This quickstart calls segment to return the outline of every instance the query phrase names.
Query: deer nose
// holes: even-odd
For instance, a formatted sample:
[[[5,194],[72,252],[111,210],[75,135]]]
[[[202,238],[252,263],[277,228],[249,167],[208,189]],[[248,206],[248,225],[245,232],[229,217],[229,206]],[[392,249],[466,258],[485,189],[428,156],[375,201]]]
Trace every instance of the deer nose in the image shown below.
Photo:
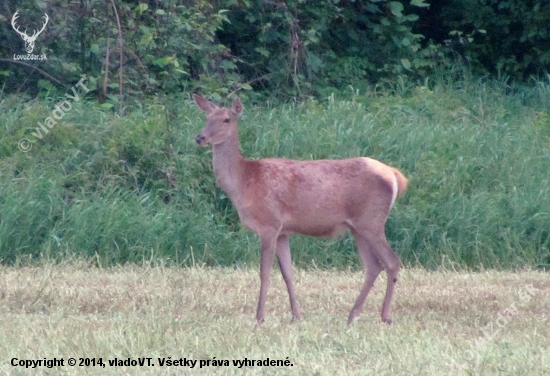
[[[195,139],[196,143],[200,145],[205,138],[205,136],[201,134],[199,134],[195,136]]]

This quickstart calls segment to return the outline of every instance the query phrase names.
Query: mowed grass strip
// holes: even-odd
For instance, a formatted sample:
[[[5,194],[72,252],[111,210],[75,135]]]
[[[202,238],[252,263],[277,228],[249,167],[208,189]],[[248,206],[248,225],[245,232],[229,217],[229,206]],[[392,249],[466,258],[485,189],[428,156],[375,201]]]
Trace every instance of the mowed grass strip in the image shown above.
[[[10,365],[11,359],[102,358],[106,367],[61,367],[55,370],[40,368],[32,370],[32,374],[105,374],[109,375],[176,374],[274,374],[331,375],[338,374],[415,375],[544,375],[550,373],[550,274],[538,271],[490,271],[473,273],[448,271],[429,272],[421,269],[406,269],[402,272],[394,305],[394,324],[381,324],[379,313],[385,288],[384,275],[375,285],[361,317],[348,328],[345,321],[364,279],[362,272],[295,269],[298,294],[304,315],[300,322],[291,323],[286,289],[278,271],[274,270],[268,298],[268,315],[263,325],[257,326],[254,319],[259,285],[258,271],[254,268],[173,268],[130,265],[101,269],[84,262],[68,262],[61,265],[45,265],[38,267],[0,267],[0,374],[29,374],[30,370]],[[292,365],[275,367],[233,366],[233,360],[289,360]],[[136,359],[149,356],[155,366],[110,366],[108,360]],[[198,360],[194,368],[182,366],[160,367],[159,358]],[[222,363],[227,360],[229,365],[199,367],[199,360]]]

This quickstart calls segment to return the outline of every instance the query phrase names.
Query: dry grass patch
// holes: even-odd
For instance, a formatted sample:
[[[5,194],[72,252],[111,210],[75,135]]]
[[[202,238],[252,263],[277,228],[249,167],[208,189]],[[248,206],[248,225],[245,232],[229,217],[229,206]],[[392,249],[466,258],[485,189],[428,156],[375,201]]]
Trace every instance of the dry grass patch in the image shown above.
[[[30,370],[10,365],[11,359],[76,358],[102,358],[106,367],[58,367],[61,374],[188,374],[216,372],[226,374],[310,374],[445,375],[477,374],[490,375],[541,375],[550,373],[550,357],[549,353],[550,277],[548,273],[532,271],[507,272],[489,271],[481,273],[429,272],[418,269],[403,270],[394,304],[394,323],[390,326],[381,323],[379,315],[385,287],[383,278],[377,282],[362,315],[349,329],[345,322],[363,281],[362,273],[347,271],[296,271],[297,288],[304,316],[300,322],[291,323],[286,288],[278,273],[274,272],[268,299],[268,313],[265,325],[257,326],[254,321],[259,285],[258,271],[254,269],[193,268],[189,269],[129,266],[98,269],[83,262],[56,266],[0,268],[0,364],[0,374],[28,374]],[[181,366],[161,367],[158,358],[227,361],[229,366],[208,366],[201,369]],[[288,359],[293,366],[237,368],[232,362],[245,359]],[[155,367],[109,367],[108,359],[136,359],[140,357],[151,357]],[[50,368],[33,369],[33,374],[52,374]]]

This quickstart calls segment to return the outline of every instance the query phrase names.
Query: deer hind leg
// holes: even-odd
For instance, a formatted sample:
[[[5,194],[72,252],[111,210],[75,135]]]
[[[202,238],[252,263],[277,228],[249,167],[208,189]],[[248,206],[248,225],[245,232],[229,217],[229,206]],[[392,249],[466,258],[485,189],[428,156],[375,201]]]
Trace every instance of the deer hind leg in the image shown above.
[[[286,284],[289,296],[292,315],[294,320],[292,321],[300,319],[301,316],[299,306],[297,300],[293,279],[291,256],[289,245],[288,236],[286,235],[282,235],[277,239],[276,252],[277,256],[281,273]]]
[[[261,235],[261,248],[260,271],[260,292],[256,318],[259,323],[263,323],[265,318],[265,308],[268,288],[269,286],[270,276],[273,260],[276,250],[277,234],[271,235]]]
[[[366,274],[365,281],[359,296],[357,299],[355,304],[350,313],[348,319],[348,325],[350,325],[355,318],[360,315],[363,306],[369,293],[373,286],[375,281],[380,273],[383,269],[383,266],[374,253],[372,247],[368,240],[354,231],[353,233],[355,238],[358,252],[364,266]]]
[[[391,307],[401,265],[401,260],[393,250],[386,240],[385,238],[381,240],[381,245],[378,249],[379,256],[384,266],[387,276],[387,288],[382,310],[382,321],[391,325]]]
[[[369,232],[364,232],[355,236],[357,240],[357,247],[360,255],[365,254],[361,258],[363,262],[367,261],[367,279],[357,301],[355,309],[360,308],[372,286],[369,282],[373,282],[381,271],[385,269],[388,279],[386,293],[382,307],[382,321],[391,325],[391,306],[399,273],[401,266],[401,261],[390,246],[387,241],[383,231],[371,231]],[[349,316],[352,321],[354,311]]]

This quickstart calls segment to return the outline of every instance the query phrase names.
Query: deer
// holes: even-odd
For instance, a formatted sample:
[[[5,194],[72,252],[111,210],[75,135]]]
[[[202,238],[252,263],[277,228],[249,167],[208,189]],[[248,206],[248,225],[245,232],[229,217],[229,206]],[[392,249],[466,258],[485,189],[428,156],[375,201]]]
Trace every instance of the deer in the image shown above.
[[[234,99],[230,108],[219,107],[207,99],[195,94],[193,98],[195,103],[206,115],[206,123],[202,131],[194,138],[197,145],[204,147],[212,146],[212,163],[217,184],[227,194],[236,210],[243,227],[257,234],[261,243],[260,264],[260,291],[256,315],[257,323],[263,323],[266,315],[266,301],[273,261],[276,254],[281,273],[289,295],[292,321],[301,319],[301,314],[294,284],[289,240],[289,236],[295,234],[317,237],[336,237],[350,230],[355,239],[357,250],[365,270],[365,280],[359,295],[348,317],[348,326],[359,316],[368,295],[382,270],[387,273],[387,287],[381,313],[382,322],[391,324],[391,307],[402,261],[388,243],[385,234],[385,226],[389,213],[397,198],[401,197],[407,188],[408,180],[398,169],[388,166],[377,160],[365,157],[342,159],[307,160],[303,161],[280,158],[268,158],[256,160],[247,159],[241,156],[237,123],[243,111],[243,106],[239,98]]]
[[[44,22],[41,30],[35,30],[32,36],[27,35],[25,29],[25,32],[20,32],[18,26],[16,26],[16,21],[18,17],[18,11],[16,11],[11,20],[11,24],[13,28],[23,39],[25,43],[25,49],[30,55],[33,51],[35,46],[35,42],[37,38],[44,30],[48,22],[49,18],[45,12],[44,18],[45,22]]]

